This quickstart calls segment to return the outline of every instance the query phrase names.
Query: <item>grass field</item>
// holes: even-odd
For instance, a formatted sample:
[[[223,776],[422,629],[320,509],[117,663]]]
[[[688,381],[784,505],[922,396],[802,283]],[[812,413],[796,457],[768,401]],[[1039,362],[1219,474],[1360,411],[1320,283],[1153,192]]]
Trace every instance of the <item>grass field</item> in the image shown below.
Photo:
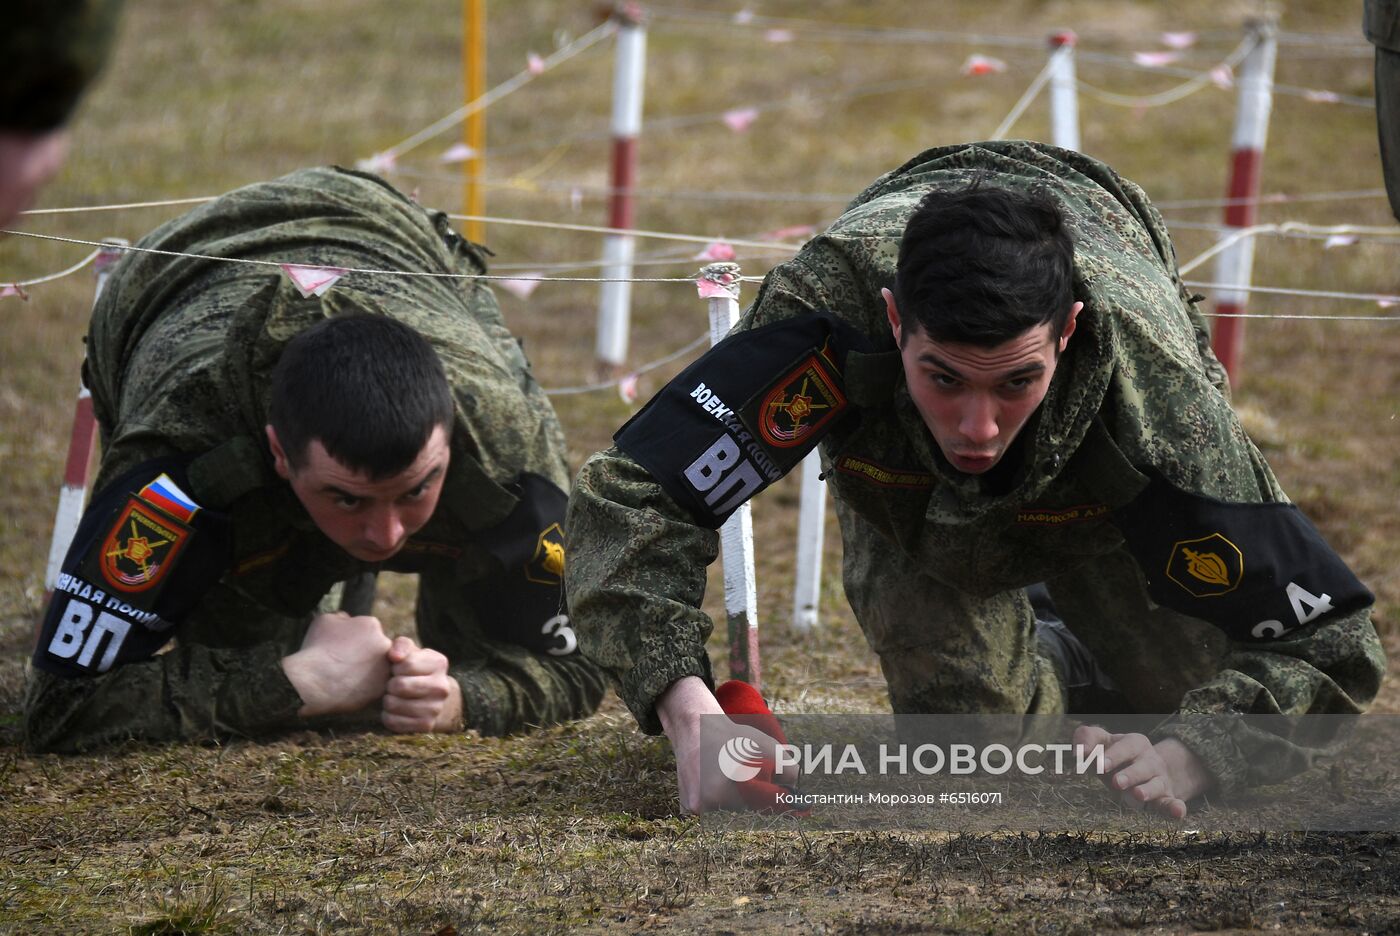
[[[1395,835],[1191,834],[1183,829],[1081,836],[1027,828],[996,835],[718,832],[679,814],[666,741],[642,737],[615,698],[588,721],[516,739],[301,734],[261,744],[161,748],[133,744],[89,757],[27,756],[17,745],[24,662],[41,604],[45,560],[93,286],[87,272],[0,301],[0,815],[0,931],[45,932],[232,933],[640,930],[869,932],[1330,931],[1400,932],[1400,874]],[[1020,37],[1028,47],[946,42],[894,44],[794,27],[794,42],[768,42],[763,31],[658,15],[650,31],[637,227],[734,239],[829,221],[870,180],[925,147],[987,137],[1042,66],[1041,39],[1062,26],[1081,33],[1080,79],[1116,93],[1153,94],[1184,80],[1091,59],[1159,48],[1163,30],[1200,32],[1183,65],[1204,70],[1229,53],[1257,2],[1073,0],[811,2],[754,0],[754,14],[857,27],[902,27]],[[75,121],[73,157],[40,206],[66,207],[209,195],[315,163],[350,164],[401,140],[461,104],[460,6],[447,0],[209,0],[130,3],[113,63]],[[1400,328],[1392,322],[1251,320],[1239,408],[1284,485],[1378,597],[1376,618],[1393,660],[1400,649]],[[487,212],[503,217],[604,224],[612,44],[602,43],[490,108]],[[798,635],[788,625],[798,492],[791,478],[754,505],[766,690],[781,712],[887,711],[880,672],[840,594],[838,541],[829,523],[821,629]],[[1083,145],[1163,202],[1183,261],[1207,248],[1220,208],[1169,207],[1172,201],[1218,198],[1224,190],[1235,94],[1211,87],[1163,108],[1119,107],[1082,95]],[[1373,110],[1280,93],[1275,99],[1263,189],[1294,195],[1380,188]],[[1360,3],[1279,2],[1281,29],[1279,84],[1369,97],[1372,61],[1360,34]],[[524,300],[501,292],[502,307],[547,387],[590,381],[596,286],[553,282]],[[1337,246],[1294,238],[1260,239],[1253,280],[1265,286],[1400,294],[1394,242]],[[592,5],[521,0],[489,9],[489,85],[596,24]],[[634,293],[633,363],[658,359],[704,330],[704,307],[685,284],[639,284]],[[491,224],[485,233],[500,269],[535,270],[597,258],[596,235]],[[29,216],[27,231],[86,239],[141,236],[179,208]],[[558,399],[576,468],[633,408],[610,391]],[[426,203],[460,210],[457,170],[438,162],[452,133],[403,156],[393,180]],[[1262,205],[1260,220],[1393,225],[1383,197]],[[0,241],[0,281],[34,278],[73,264],[88,248],[11,236]],[[1250,310],[1281,315],[1379,315],[1376,304],[1256,295]],[[641,241],[639,276],[680,277],[694,272],[696,245]],[[395,630],[411,629],[412,580],[388,581],[376,611]],[[958,69],[972,51],[1006,59],[1005,73],[964,79]],[[1011,135],[1048,139],[1046,101],[1036,101]],[[730,132],[718,114],[754,106],[760,113],[746,133]],[[784,254],[741,250],[744,273],[761,275]],[[1388,680],[1374,710],[1400,713],[1400,688]],[[681,362],[643,378],[644,400]],[[712,577],[707,608],[721,617],[719,580]]]

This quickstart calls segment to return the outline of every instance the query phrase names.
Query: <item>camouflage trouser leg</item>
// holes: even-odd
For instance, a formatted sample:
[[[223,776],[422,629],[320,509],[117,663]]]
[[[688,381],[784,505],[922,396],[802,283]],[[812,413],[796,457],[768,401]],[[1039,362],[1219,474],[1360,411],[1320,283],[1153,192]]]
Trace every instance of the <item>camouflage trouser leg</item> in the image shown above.
[[[873,529],[867,522],[837,501],[837,513],[843,533],[843,576],[847,598],[872,649],[878,654],[887,683],[894,713],[962,713],[1055,714],[1065,711],[1065,694],[1053,665],[1036,652],[1034,615],[1024,591],[1017,589],[978,599],[929,578],[914,561]]]
[[[1047,585],[1057,610],[1071,631],[1089,648],[1100,667],[1117,683],[1133,710],[1143,713],[1165,713],[1174,711],[1183,693],[1207,682],[1217,670],[1227,644],[1224,634],[1205,622],[1150,603],[1137,563],[1122,550],[1096,559],[1072,573],[1050,580]]]

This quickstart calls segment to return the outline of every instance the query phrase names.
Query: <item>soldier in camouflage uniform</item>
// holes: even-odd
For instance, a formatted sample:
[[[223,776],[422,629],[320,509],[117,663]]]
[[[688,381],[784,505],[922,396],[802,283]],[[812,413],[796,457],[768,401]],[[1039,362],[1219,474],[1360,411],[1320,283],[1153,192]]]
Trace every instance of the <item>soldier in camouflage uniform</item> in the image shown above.
[[[64,126],[85,88],[100,69],[108,55],[121,0],[24,0],[7,6],[5,28],[0,31],[0,60],[6,64],[0,72],[0,227],[8,225],[17,213],[28,208],[38,187],[58,170],[67,148]]]
[[[424,275],[348,274],[320,297],[304,297],[278,267],[132,252],[117,266],[93,313],[84,371],[101,429],[103,455],[93,497],[65,563],[39,638],[26,705],[26,738],[34,749],[69,751],[128,737],[163,740],[252,734],[310,724],[306,717],[349,711],[355,704],[311,704],[305,666],[355,639],[366,649],[362,704],[384,698],[384,723],[395,730],[444,729],[449,711],[437,709],[418,727],[392,717],[390,697],[431,675],[435,692],[457,698],[463,726],[492,736],[589,714],[606,688],[599,670],[579,654],[562,605],[563,521],[568,475],[562,429],[488,288],[471,276],[486,272],[482,249],[455,234],[442,213],[425,210],[373,176],[340,169],[313,169],[237,190],[155,230],[139,246],[183,253],[330,267],[407,271]],[[277,440],[288,431],[269,410],[276,367],[290,341],[369,327],[376,321],[368,354],[384,384],[322,406],[343,409],[348,433],[370,417],[372,393],[394,426],[397,401],[414,392],[408,372],[378,341],[413,341],[436,379],[443,417],[428,443],[413,440],[402,473],[386,478],[336,461],[333,441],[312,440],[302,466]],[[319,614],[336,584],[377,569],[419,573],[418,644],[404,637],[390,644],[374,618]],[[326,468],[333,483],[307,492],[302,472]],[[371,509],[384,530],[357,526]]]
[[[713,624],[699,609],[720,523],[736,506],[793,467],[817,441],[842,528],[846,594],[886,676],[895,713],[1060,713],[1071,707],[1070,674],[1037,649],[1035,619],[1024,588],[1043,581],[1063,618],[1125,694],[1129,710],[1146,713],[1355,713],[1377,692],[1385,661],[1368,613],[1371,596],[1291,505],[1229,406],[1222,369],[1210,351],[1203,320],[1181,282],[1165,224],[1138,187],[1082,154],[1025,142],[995,142],[929,150],[873,183],[826,232],[770,273],[733,334],[668,385],[583,467],[571,497],[568,591],[582,650],[609,672],[644,731],[666,730],[676,748],[683,804],[696,810],[738,801],[697,771],[698,715],[717,712],[705,644]],[[906,229],[925,195],[966,189],[974,178],[984,187],[1049,197],[1073,241],[1068,317],[1002,344],[933,340],[898,297],[897,266]],[[1297,769],[1297,745],[1221,721],[1177,719],[1107,752],[1136,798],[1180,817],[1188,799],[1210,787],[1226,793]],[[952,435],[936,413],[944,386],[1007,406],[1042,370],[1053,375],[1014,439]],[[1004,361],[1033,363],[984,393],[976,384]]]

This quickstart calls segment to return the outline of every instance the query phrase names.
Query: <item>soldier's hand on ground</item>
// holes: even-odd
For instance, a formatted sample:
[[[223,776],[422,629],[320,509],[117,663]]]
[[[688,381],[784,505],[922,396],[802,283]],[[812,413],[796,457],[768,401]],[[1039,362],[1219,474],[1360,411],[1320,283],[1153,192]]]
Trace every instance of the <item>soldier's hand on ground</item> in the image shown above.
[[[1141,733],[1113,734],[1098,726],[1082,725],[1074,732],[1073,743],[1081,749],[1104,748],[1104,771],[1101,778],[1107,787],[1118,794],[1121,802],[1132,809],[1148,809],[1174,819],[1184,818],[1188,812],[1188,802],[1208,790],[1213,780],[1197,756],[1178,740],[1169,738],[1155,744]]]
[[[0,228],[9,227],[19,213],[32,206],[39,188],[55,174],[61,166],[67,149],[67,133],[61,130],[44,133],[35,133],[0,129]]]
[[[377,618],[370,616],[352,617],[340,612],[316,615],[307,631],[300,649],[282,660],[284,671],[304,703],[298,713],[302,718],[355,712],[376,702],[382,697],[391,674],[391,666],[388,656],[391,643]]]
[[[696,814],[717,810],[744,810],[750,808],[740,791],[740,784],[724,775],[718,764],[719,748],[732,739],[748,739],[754,744],[745,746],[772,762],[776,760],[777,740],[760,730],[730,720],[711,691],[701,679],[691,676],[677,681],[656,701],[657,712],[675,753],[680,801],[683,811]],[[707,716],[724,719],[727,724],[725,731],[716,732],[712,726],[702,747],[701,730]],[[791,786],[796,780],[791,767],[773,775],[773,783]]]
[[[420,647],[411,638],[400,636],[394,640],[387,654],[392,669],[382,701],[382,721],[386,728],[397,733],[420,733],[457,731],[461,729],[464,714],[460,686],[448,671],[448,659],[438,651]]]

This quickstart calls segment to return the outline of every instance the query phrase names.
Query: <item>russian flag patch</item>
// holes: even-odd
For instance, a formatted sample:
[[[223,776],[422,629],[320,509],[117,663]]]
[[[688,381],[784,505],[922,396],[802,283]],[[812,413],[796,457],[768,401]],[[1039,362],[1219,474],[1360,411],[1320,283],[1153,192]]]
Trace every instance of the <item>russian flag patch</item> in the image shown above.
[[[139,491],[137,496],[170,515],[188,524],[201,508],[166,474],[162,474]]]

